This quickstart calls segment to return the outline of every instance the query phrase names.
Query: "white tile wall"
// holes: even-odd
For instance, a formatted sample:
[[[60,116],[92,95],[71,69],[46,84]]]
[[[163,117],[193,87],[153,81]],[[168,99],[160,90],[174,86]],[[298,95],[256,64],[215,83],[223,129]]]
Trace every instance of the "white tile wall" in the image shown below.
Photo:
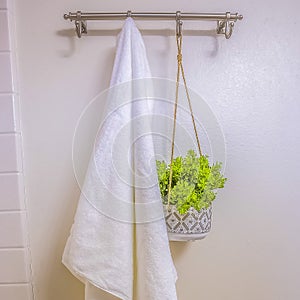
[[[25,247],[27,246],[27,242],[25,238],[25,234],[24,229],[26,224],[25,219],[25,211],[9,211],[7,212],[0,212],[0,248],[6,248]]]
[[[18,132],[21,133],[20,118],[19,119],[20,114],[19,99],[19,94],[15,93],[13,95],[12,93],[13,99],[14,117],[14,132]]]
[[[6,9],[8,5],[7,2],[7,0],[0,0],[0,9]]]
[[[10,40],[9,36],[8,17],[8,12],[3,10],[1,11],[0,12],[0,42],[1,40],[0,47],[0,51],[9,51],[10,49]]]
[[[0,74],[0,92],[9,93],[13,92],[12,79],[12,74],[11,61],[10,56],[11,58],[11,53],[0,52],[0,67],[1,65]]]
[[[1,134],[0,137],[0,171],[1,173],[6,172],[21,172],[22,170],[22,165],[21,142],[21,138],[19,134]]]
[[[17,126],[16,118],[15,117],[14,96],[11,94],[6,94],[8,95],[3,94],[1,95],[0,93],[0,133],[4,133],[13,132],[19,131],[19,126]]]
[[[14,174],[0,174],[0,193],[1,197],[0,204],[0,211],[15,210],[24,210],[25,207],[24,202],[24,194],[23,177],[21,173],[16,173]]]
[[[0,273],[0,281],[3,285],[3,283],[27,283],[29,280],[29,273],[28,256],[27,249],[23,248],[24,249],[0,249],[0,266],[1,264]]]
[[[10,12],[14,13],[15,9],[15,5],[14,0],[0,0],[0,10],[8,10]]]
[[[1,285],[0,286],[0,299],[3,300],[26,300],[30,299],[31,295],[31,288],[30,284],[3,284]]]
[[[33,299],[30,272],[30,261],[27,238],[26,215],[22,167],[22,153],[21,134],[18,107],[18,93],[16,59],[16,48],[14,32],[15,31],[14,20],[14,0],[0,0],[0,300],[29,300]]]
[[[18,92],[19,90],[19,85],[17,73],[17,58],[15,50],[10,52],[11,70],[11,78],[13,90],[13,92]]]

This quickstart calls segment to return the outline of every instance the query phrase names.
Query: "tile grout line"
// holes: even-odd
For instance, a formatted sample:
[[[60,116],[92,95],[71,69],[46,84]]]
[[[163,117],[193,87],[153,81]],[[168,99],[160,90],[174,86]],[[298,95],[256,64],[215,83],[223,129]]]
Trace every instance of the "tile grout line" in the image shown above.
[[[0,91],[0,97],[3,96],[16,96],[14,95],[19,96],[19,92],[15,91],[6,92],[4,91]]]
[[[1,248],[0,246],[0,253],[3,252],[8,251],[13,252],[18,250],[22,250],[26,251],[25,250],[29,248],[27,247],[3,247]]]
[[[13,286],[11,287],[16,286],[25,285],[23,286],[27,285],[30,285],[30,282],[17,282],[13,283],[9,282],[2,282],[1,284],[0,282],[0,287],[9,286]]]
[[[19,131],[10,131],[12,132],[8,131],[6,132],[0,132],[0,136],[11,135],[21,135],[21,132]]]
[[[0,247],[0,252],[3,251],[7,251],[22,250],[26,250],[27,248],[28,247],[19,246],[16,246],[12,247]]]
[[[0,176],[3,175],[9,175],[20,174],[20,175],[24,172],[20,171],[0,171]]]
[[[3,286],[7,286],[22,285],[28,285],[31,283],[29,282],[18,282],[20,283],[16,282],[17,283],[13,282],[14,283],[6,282],[8,283],[4,282],[0,282],[0,287]]]
[[[3,214],[16,213],[20,212],[18,213],[22,213],[26,212],[26,209],[8,209],[6,210],[0,209],[0,215]]]
[[[6,89],[5,91],[1,91],[0,94],[1,95],[5,95],[9,94],[9,95],[13,94],[17,94],[18,92],[13,90],[9,90],[7,91]]]

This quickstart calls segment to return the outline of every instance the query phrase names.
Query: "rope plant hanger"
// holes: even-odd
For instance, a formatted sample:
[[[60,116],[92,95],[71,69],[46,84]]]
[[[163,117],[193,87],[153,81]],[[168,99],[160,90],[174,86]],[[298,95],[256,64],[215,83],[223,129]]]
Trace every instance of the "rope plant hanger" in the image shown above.
[[[183,22],[177,14],[176,27],[176,31],[177,53],[177,67],[176,86],[175,101],[173,121],[173,125],[171,153],[170,174],[169,178],[168,195],[168,210],[170,205],[171,189],[173,170],[172,166],[174,157],[174,149],[176,129],[177,113],[178,101],[179,95],[179,91],[180,75],[181,73],[188,102],[193,125],[193,127],[196,138],[199,153],[200,157],[202,154],[199,137],[197,131],[195,120],[193,112],[189,93],[187,85],[183,66],[182,61],[182,28]]]
[[[157,161],[157,169],[161,194],[164,205],[164,210],[167,227],[170,240],[182,241],[202,239],[207,235],[211,228],[212,210],[211,202],[217,197],[215,190],[224,186],[226,180],[221,173],[221,163],[217,162],[211,166],[208,160],[208,156],[202,154],[201,147],[189,92],[182,62],[182,26],[183,24],[178,11],[176,19],[177,68],[175,102],[174,107],[170,165],[168,165],[163,161]],[[198,157],[194,150],[189,150],[186,157],[178,157],[174,160],[174,151],[179,93],[180,74],[181,75],[192,121],[194,133],[196,138],[199,155]],[[176,176],[174,176],[174,168],[176,168]],[[191,179],[191,173],[193,174]]]

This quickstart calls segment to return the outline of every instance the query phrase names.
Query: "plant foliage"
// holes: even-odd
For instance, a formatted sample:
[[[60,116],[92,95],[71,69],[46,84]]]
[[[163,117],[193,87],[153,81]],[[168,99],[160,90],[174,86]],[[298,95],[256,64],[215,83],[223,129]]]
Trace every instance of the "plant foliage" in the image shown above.
[[[209,161],[207,156],[202,155],[198,157],[194,150],[189,150],[184,158],[180,156],[174,159],[172,165],[172,175],[170,204],[176,205],[177,209],[180,214],[184,214],[192,207],[199,211],[203,208],[208,208],[216,197],[216,189],[223,188],[227,179],[221,173],[221,168],[222,164],[220,162],[210,165]],[[163,161],[156,161],[159,184],[162,198],[164,204],[167,204],[168,198],[168,193],[170,170],[170,164],[168,165]]]

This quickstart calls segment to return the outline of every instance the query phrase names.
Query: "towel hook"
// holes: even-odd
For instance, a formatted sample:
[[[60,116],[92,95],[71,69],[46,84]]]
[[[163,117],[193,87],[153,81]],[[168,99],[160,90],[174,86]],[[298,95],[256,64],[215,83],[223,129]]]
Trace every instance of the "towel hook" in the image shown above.
[[[76,14],[75,27],[78,38],[81,38],[82,34],[83,33],[87,34],[87,24],[85,20],[82,20],[81,15],[81,11],[77,11]]]
[[[225,19],[223,20],[218,21],[217,28],[217,33],[220,34],[224,34],[227,40],[228,39],[231,37],[233,30],[235,20],[231,20],[231,13],[227,11]],[[238,14],[235,15],[238,17]]]
[[[132,17],[132,12],[133,11],[129,10],[127,12],[127,18]]]
[[[182,12],[178,11],[176,13],[176,34],[177,38],[181,37],[182,33],[182,27],[183,23],[181,19],[181,13]]]

